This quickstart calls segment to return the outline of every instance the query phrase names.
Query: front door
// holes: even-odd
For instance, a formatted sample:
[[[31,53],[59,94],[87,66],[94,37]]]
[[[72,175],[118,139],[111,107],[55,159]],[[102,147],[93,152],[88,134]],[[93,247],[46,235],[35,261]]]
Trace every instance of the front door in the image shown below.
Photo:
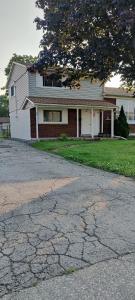
[[[81,135],[90,135],[91,133],[91,111],[89,110],[82,110],[81,115]]]

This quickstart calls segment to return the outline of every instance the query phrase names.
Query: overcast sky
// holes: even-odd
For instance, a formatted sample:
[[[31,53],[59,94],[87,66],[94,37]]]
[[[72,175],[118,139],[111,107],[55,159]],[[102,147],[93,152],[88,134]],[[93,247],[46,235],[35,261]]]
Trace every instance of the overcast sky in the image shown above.
[[[40,16],[41,12],[39,9],[35,8],[35,0],[0,0],[0,42],[1,40],[0,47],[0,88],[5,85],[6,81],[6,77],[4,75],[4,69],[7,65],[13,53],[24,55],[25,54],[30,55],[34,55],[32,56],[38,55],[39,51],[39,46],[42,35],[42,32],[36,30],[36,24],[33,23],[35,17]],[[120,81],[116,78],[108,85],[118,86]]]

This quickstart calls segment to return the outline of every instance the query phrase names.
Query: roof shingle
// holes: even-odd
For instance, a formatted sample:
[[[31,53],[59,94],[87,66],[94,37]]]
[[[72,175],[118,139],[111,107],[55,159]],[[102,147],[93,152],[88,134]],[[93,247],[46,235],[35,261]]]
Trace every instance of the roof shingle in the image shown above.
[[[35,104],[42,105],[56,105],[77,106],[82,106],[99,107],[115,107],[115,105],[105,101],[99,100],[89,100],[73,99],[55,98],[36,97],[35,97],[29,97],[27,98]]]
[[[126,97],[134,97],[134,91],[129,91],[123,88],[106,87],[105,87],[104,90],[104,95],[107,96],[107,95],[110,96],[118,96],[123,97],[121,96]]]

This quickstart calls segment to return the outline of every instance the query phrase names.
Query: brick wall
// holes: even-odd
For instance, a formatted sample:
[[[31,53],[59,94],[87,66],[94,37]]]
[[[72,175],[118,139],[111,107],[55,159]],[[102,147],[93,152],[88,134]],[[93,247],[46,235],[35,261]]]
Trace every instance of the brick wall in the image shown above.
[[[58,137],[62,134],[66,134],[68,136],[72,137],[76,137],[77,133],[77,113],[75,109],[69,109],[68,112],[68,124],[39,124],[39,138],[49,138]]]
[[[135,125],[129,125],[130,130],[130,134],[133,133],[135,134]]]

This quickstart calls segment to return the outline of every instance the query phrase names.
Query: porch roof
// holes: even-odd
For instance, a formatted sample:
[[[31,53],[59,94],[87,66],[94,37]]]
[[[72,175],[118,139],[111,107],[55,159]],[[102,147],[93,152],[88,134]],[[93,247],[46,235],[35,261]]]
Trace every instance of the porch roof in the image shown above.
[[[64,106],[87,107],[103,108],[110,109],[115,109],[116,107],[117,106],[113,104],[105,101],[99,100],[87,100],[79,99],[55,98],[37,97],[28,97],[27,99],[31,101],[33,104],[38,105],[44,105],[48,106],[50,105],[59,106]]]

